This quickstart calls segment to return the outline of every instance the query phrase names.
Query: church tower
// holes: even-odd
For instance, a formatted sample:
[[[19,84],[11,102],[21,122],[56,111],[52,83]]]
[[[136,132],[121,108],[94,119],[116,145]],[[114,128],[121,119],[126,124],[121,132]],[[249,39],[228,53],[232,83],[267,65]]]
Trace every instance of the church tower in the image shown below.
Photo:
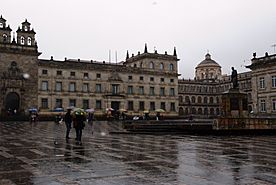
[[[0,19],[0,43],[10,43],[11,41],[11,31],[12,31],[10,27],[8,26],[10,25],[6,26],[6,21],[2,16],[1,14]]]
[[[28,46],[34,46],[36,45],[35,40],[35,34],[36,34],[34,30],[32,29],[31,29],[30,25],[31,25],[27,20],[26,18],[25,21],[21,23],[21,27],[18,28],[17,33],[17,44]]]

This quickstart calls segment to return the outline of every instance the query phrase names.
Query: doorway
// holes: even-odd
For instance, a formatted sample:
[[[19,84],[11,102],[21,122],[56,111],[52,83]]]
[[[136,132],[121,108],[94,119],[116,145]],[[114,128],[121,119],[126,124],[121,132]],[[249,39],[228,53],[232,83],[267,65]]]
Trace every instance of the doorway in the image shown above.
[[[18,94],[14,92],[10,92],[6,97],[5,102],[5,107],[6,111],[13,111],[14,113],[14,110],[18,111],[19,109],[20,102],[20,98]]]
[[[115,110],[115,111],[119,110],[120,106],[120,102],[118,101],[112,101],[111,104],[111,108]]]

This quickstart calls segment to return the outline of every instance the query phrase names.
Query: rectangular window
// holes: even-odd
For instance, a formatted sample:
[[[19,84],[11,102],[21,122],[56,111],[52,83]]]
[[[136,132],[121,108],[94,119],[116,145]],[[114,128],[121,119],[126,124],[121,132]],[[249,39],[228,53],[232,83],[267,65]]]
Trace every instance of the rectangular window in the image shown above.
[[[140,111],[144,111],[144,101],[140,101],[139,104],[139,109]]]
[[[261,110],[259,111],[263,112],[266,112],[266,104],[265,100],[260,100],[261,106]]]
[[[69,106],[77,107],[76,106],[76,99],[69,99]]]
[[[175,89],[174,88],[170,88],[170,96],[174,96],[175,94]]]
[[[75,72],[70,72],[70,76],[73,77],[75,77]]]
[[[260,77],[259,80],[260,89],[264,89],[265,87],[265,81],[264,77]]]
[[[96,109],[101,109],[102,105],[101,104],[101,100],[96,100]]]
[[[84,92],[88,92],[89,86],[89,84],[88,83],[84,83],[82,87],[82,91]]]
[[[154,82],[154,77],[150,77],[150,81],[153,82]]]
[[[99,93],[102,91],[101,86],[101,84],[96,84],[96,92]]]
[[[143,86],[139,86],[139,93],[140,95],[144,95],[144,87]]]
[[[176,110],[175,107],[175,103],[171,103],[171,111],[175,111]]]
[[[57,92],[61,92],[62,90],[62,82],[56,82],[56,90]]]
[[[62,99],[56,99],[55,108],[62,108]]]
[[[131,110],[132,112],[133,108],[133,101],[128,101],[128,110]]]
[[[160,78],[160,81],[161,83],[164,82],[164,78]]]
[[[41,88],[42,91],[47,91],[48,89],[48,81],[42,81]]]
[[[174,79],[170,79],[170,82],[173,83],[174,81]]]
[[[140,76],[140,81],[143,81],[144,79],[144,77],[142,76]]]
[[[133,94],[133,86],[128,86],[128,94]]]
[[[83,109],[88,109],[89,107],[89,100],[87,99],[83,99]]]
[[[47,75],[48,73],[49,72],[45,69],[43,69],[42,72],[43,75]]]
[[[164,96],[165,94],[165,89],[166,88],[162,87],[160,89],[160,96]]]
[[[276,99],[272,99],[272,111],[276,111]]]
[[[41,101],[41,108],[48,108],[48,99],[46,98],[42,98]]]
[[[154,95],[154,87],[150,87],[149,95]]]
[[[119,93],[119,85],[117,84],[112,84],[112,94],[115,95]]]
[[[97,73],[96,76],[97,79],[100,79],[101,78],[101,74]]]
[[[272,88],[275,88],[276,86],[276,76],[272,76]]]
[[[160,107],[161,109],[166,110],[166,106],[165,102],[161,102]]]
[[[153,111],[155,110],[155,102],[150,102],[150,110]]]
[[[132,80],[134,78],[132,76],[128,76],[128,80]]]
[[[57,73],[57,75],[62,75],[62,71],[58,70]]]
[[[69,87],[69,91],[71,92],[75,92],[76,90],[76,83],[74,82],[70,82]]]
[[[88,73],[84,73],[84,79],[88,79],[89,78],[89,74]]]

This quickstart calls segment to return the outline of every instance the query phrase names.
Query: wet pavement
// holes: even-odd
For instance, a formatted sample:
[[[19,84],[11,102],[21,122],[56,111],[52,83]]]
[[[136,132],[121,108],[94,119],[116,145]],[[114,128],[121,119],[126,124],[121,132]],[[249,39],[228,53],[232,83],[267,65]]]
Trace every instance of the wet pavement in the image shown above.
[[[57,125],[52,122],[40,122],[36,124],[32,124],[25,122],[0,122],[0,185],[27,185],[31,184],[48,185],[91,185],[154,185],[219,185],[223,184],[236,185],[240,184],[269,185],[276,184],[276,136],[200,136],[178,135],[110,135],[110,131],[120,130],[120,124],[113,122],[95,122],[93,126],[87,124],[83,132],[83,146],[75,145],[75,133],[72,129],[70,142],[65,141],[65,125]],[[57,140],[57,146],[53,142]]]

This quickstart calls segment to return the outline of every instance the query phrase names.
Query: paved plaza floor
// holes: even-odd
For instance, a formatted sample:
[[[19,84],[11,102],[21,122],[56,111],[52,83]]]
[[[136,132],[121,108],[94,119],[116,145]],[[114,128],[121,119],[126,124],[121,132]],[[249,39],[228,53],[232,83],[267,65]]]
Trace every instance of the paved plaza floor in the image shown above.
[[[276,184],[276,136],[202,136],[180,135],[123,135],[109,134],[109,132],[120,129],[120,122],[95,122],[92,129],[91,125],[86,125],[83,134],[83,146],[75,145],[75,133],[72,129],[70,141],[66,142],[65,137],[65,125],[57,125],[52,122],[40,122],[33,124],[26,122],[0,122],[0,185],[7,185],[64,185],[143,185],[220,185],[224,184],[235,185],[244,184],[251,185],[269,185]],[[57,145],[53,144],[56,139]]]

